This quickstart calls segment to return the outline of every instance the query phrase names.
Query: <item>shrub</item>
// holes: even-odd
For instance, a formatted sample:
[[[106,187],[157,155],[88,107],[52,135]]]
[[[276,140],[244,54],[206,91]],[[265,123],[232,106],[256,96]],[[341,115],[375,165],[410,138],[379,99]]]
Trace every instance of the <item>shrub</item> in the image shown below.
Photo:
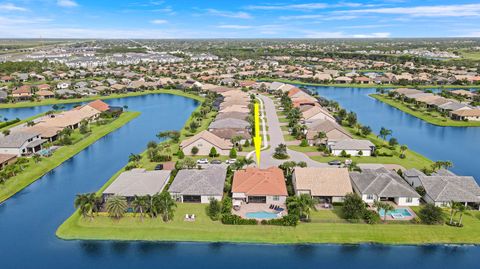
[[[418,215],[422,222],[422,223],[430,225],[441,224],[442,224],[444,220],[443,217],[442,209],[432,204],[427,204],[420,210]]]
[[[182,150],[179,150],[177,154],[178,159],[182,159],[186,156],[185,155]]]
[[[421,196],[422,196],[422,197],[426,195],[426,191],[424,187],[423,186],[419,186],[415,188],[416,192]]]
[[[209,205],[207,207],[206,212],[207,210],[207,215],[213,220],[215,221],[219,219],[220,218],[222,209],[221,210],[222,205],[219,200],[214,199],[210,199]]]
[[[154,162],[162,162],[171,161],[172,159],[173,158],[169,155],[156,155],[156,154],[150,159]]]
[[[365,210],[364,213],[363,217],[364,221],[368,224],[375,224],[379,223],[380,219],[380,217],[378,213],[370,210]]]
[[[231,214],[232,206],[232,201],[230,197],[225,197],[222,201],[221,213],[224,214]]]
[[[215,147],[212,147],[209,154],[209,157],[216,157],[220,155],[218,154]]]
[[[342,211],[344,218],[352,220],[356,220],[361,219],[363,218],[364,210],[366,210],[366,208],[365,204],[362,199],[358,194],[354,193],[350,193],[345,196],[343,203]]]
[[[195,147],[192,147],[191,151],[192,155],[196,155],[199,151],[198,147],[194,146]]]
[[[307,140],[306,139],[302,139],[301,143],[300,144],[301,147],[307,147],[309,145]]]
[[[235,148],[232,148],[229,153],[229,157],[231,158],[235,158],[237,157],[237,153]]]
[[[342,157],[348,158],[352,156],[351,155],[346,153],[345,149],[344,151],[343,149],[340,154],[341,158]]]
[[[257,225],[257,221],[253,219],[244,219],[236,215],[230,214],[223,214],[221,220],[222,224],[231,225]]]
[[[286,226],[291,226],[293,227],[297,225],[299,220],[298,216],[290,214],[278,219],[262,220],[261,223],[263,225],[267,225]]]

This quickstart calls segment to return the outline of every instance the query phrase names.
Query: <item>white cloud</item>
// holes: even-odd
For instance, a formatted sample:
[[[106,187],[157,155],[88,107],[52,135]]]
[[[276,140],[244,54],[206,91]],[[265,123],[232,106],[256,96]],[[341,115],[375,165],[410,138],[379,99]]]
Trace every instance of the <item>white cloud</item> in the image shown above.
[[[78,3],[73,0],[59,0],[57,1],[57,5],[58,5],[62,7],[77,7],[78,5]]]
[[[18,6],[14,4],[10,3],[0,3],[0,11],[27,11],[28,9],[21,7]]]
[[[379,33],[362,34],[355,34],[351,37],[358,38],[386,38],[390,37],[391,34],[387,32],[377,32]]]
[[[365,14],[383,14],[402,15],[416,17],[455,17],[476,16],[480,16],[480,4],[464,4],[462,5],[447,5],[425,6],[403,7],[382,8],[368,9],[360,9],[345,11],[337,11],[340,13],[352,13],[356,14],[360,13]]]
[[[341,16],[337,15],[332,15],[312,14],[310,15],[299,15],[283,16],[279,17],[279,19],[284,20],[321,20],[325,21],[340,20],[349,20],[353,19],[358,18],[358,16],[350,15]]]
[[[243,25],[221,25],[217,26],[217,28],[228,29],[251,29],[252,27],[253,26]]]
[[[223,11],[215,9],[207,9],[207,14],[217,16],[232,18],[245,19],[249,19],[253,17],[249,14],[245,12],[237,12]]]
[[[330,5],[323,3],[310,3],[306,4],[299,4],[279,5],[251,5],[246,7],[246,9],[255,10],[305,10],[324,9],[326,8]]]
[[[34,18],[28,17],[30,18],[18,17],[14,18],[8,17],[4,17],[0,16],[0,25],[4,26],[7,25],[18,25],[23,24],[21,25],[30,24],[37,24],[50,22],[52,21],[51,19],[43,18]]]
[[[154,19],[156,20],[151,20],[150,23],[155,24],[165,24],[169,22],[167,20],[159,19]]]

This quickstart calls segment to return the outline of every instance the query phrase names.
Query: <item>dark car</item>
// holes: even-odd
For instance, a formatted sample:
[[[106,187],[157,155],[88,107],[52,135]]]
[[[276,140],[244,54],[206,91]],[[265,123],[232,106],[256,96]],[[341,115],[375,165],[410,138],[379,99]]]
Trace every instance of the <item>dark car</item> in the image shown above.
[[[219,160],[213,160],[209,163],[212,164],[220,164],[223,162]]]
[[[154,169],[155,170],[163,170],[163,164],[157,164]]]
[[[333,161],[329,161],[328,164],[331,165],[340,165],[343,163],[341,161],[337,160],[331,160]]]

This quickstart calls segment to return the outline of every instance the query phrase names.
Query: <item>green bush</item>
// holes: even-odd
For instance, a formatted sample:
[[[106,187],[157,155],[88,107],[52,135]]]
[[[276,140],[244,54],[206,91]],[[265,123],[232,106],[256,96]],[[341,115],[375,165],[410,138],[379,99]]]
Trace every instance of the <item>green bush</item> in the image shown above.
[[[430,225],[441,224],[444,222],[443,213],[441,208],[436,206],[432,204],[427,204],[420,210],[418,215],[422,222],[422,223]]]
[[[307,140],[306,139],[302,139],[301,143],[300,144],[301,147],[307,147],[309,145]]]
[[[380,217],[378,213],[374,211],[369,210],[365,210],[364,213],[363,217],[364,221],[368,224],[376,224],[380,222]]]
[[[257,221],[253,219],[244,219],[236,215],[230,214],[223,214],[221,220],[222,223],[228,225],[257,225]]]
[[[222,207],[222,206],[221,202],[215,199],[211,199],[208,206],[207,207],[206,212],[207,210],[207,215],[213,220],[215,221],[219,219],[221,215]]]
[[[261,223],[263,225],[267,225],[286,226],[290,226],[294,227],[298,225],[299,220],[298,216],[290,214],[278,219],[262,220]]]

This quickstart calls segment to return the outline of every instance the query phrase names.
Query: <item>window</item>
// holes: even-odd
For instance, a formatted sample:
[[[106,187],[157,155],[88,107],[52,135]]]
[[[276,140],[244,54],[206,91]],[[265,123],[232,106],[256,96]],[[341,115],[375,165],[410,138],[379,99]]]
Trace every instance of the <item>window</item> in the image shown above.
[[[368,194],[367,196],[367,200],[373,200],[374,198],[373,194]]]
[[[412,203],[413,199],[411,197],[407,197],[406,200],[407,203]]]
[[[273,196],[273,201],[279,201],[279,196]]]

